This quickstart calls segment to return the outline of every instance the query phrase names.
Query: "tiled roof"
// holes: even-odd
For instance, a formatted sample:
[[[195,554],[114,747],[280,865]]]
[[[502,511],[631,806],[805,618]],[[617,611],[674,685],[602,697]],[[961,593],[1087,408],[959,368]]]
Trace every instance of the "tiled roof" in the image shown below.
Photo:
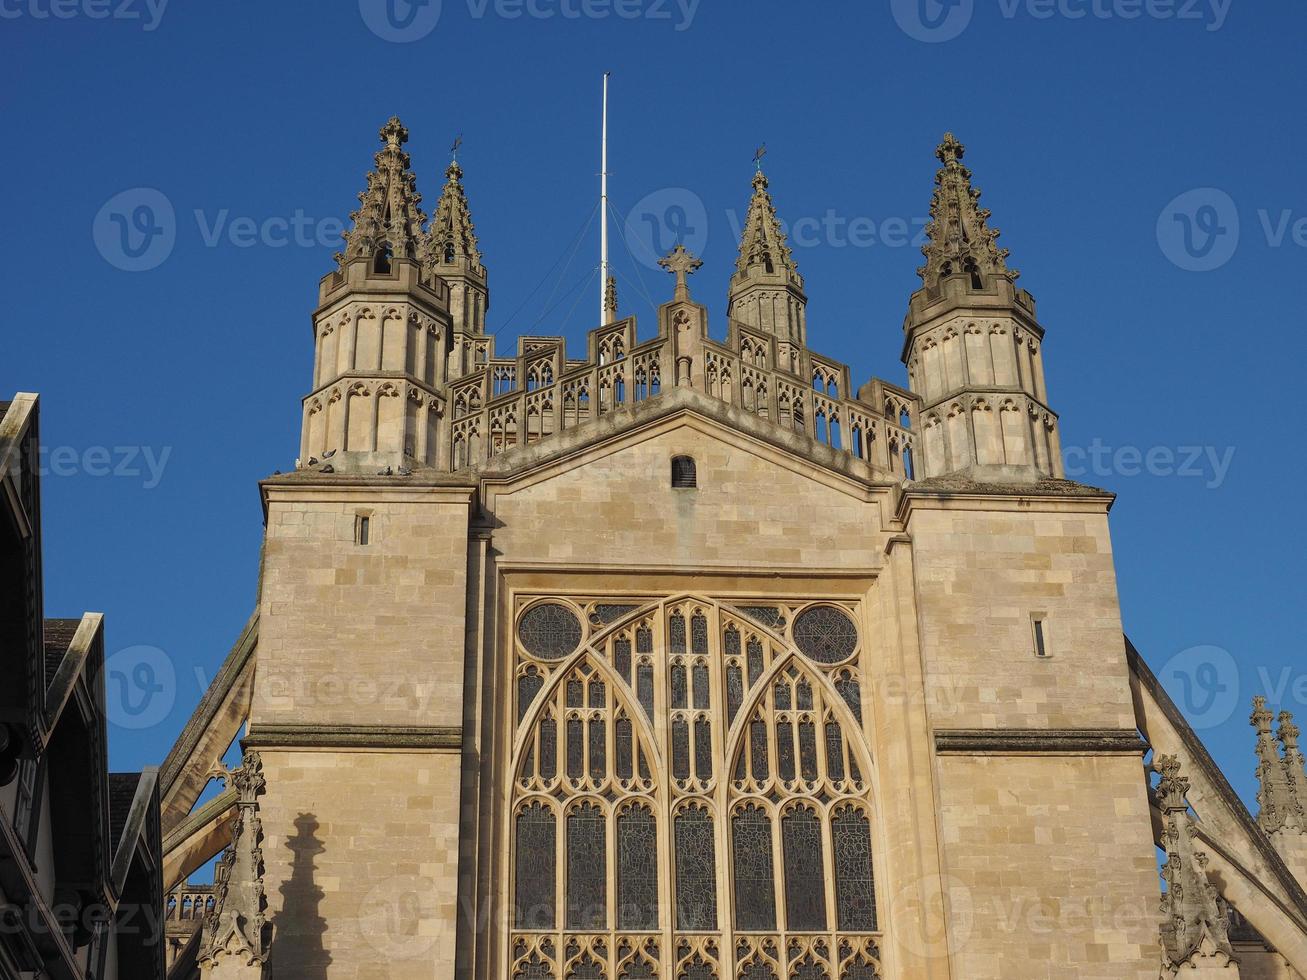
[[[58,669],[80,623],[80,619],[46,619],[44,623],[44,645],[46,680],[48,686]]]
[[[109,812],[111,851],[116,853],[142,773],[108,773]]]

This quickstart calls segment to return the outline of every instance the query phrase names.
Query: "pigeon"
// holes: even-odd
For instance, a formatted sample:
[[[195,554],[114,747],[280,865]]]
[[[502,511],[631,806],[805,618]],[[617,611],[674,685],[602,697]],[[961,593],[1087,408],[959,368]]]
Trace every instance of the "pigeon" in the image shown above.
[[[319,462],[316,457],[310,456],[307,463],[308,466],[316,466]]]
[[[336,453],[336,449],[333,448],[323,453],[323,459],[325,460],[330,458]]]
[[[324,464],[319,472],[323,473],[334,473],[334,467],[330,464]]]
[[[393,471],[392,467],[388,465],[384,470],[378,471],[378,475],[384,475],[386,476],[393,475]]]
[[[407,467],[401,466],[397,471],[400,476],[408,476],[412,475],[412,470]]]

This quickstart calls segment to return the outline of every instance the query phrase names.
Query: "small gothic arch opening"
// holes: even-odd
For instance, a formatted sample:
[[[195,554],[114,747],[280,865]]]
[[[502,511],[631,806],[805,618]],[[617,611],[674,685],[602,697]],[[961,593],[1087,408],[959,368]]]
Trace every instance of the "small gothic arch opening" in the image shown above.
[[[697,488],[697,466],[693,457],[686,455],[674,456],[671,462],[671,488],[676,489],[692,489]]]

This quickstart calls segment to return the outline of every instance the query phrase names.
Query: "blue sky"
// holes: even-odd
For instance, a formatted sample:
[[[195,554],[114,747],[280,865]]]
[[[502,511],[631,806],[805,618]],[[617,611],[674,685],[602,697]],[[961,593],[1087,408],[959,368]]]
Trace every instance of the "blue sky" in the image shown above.
[[[292,465],[311,364],[310,312],[336,243],[322,244],[354,205],[382,123],[396,113],[408,124],[420,189],[434,202],[454,134],[491,280],[490,326],[509,350],[519,332],[564,333],[577,352],[593,317],[597,228],[589,226],[569,266],[565,257],[596,201],[598,78],[612,69],[611,161],[617,267],[624,306],[651,332],[650,305],[670,296],[670,280],[629,257],[681,233],[706,262],[691,284],[721,333],[726,284],[758,143],[807,283],[812,346],[851,365],[858,383],[874,375],[902,382],[901,323],[920,257],[911,240],[926,215],[941,133],[955,130],[1048,333],[1045,351],[1050,396],[1082,479],[1120,492],[1113,523],[1124,617],[1135,643],[1178,692],[1238,790],[1251,799],[1254,760],[1247,702],[1260,689],[1290,709],[1307,710],[1307,667],[1291,609],[1302,605],[1304,518],[1292,491],[1305,483],[1298,419],[1307,241],[1301,55],[1307,8],[1284,0],[928,0],[796,4],[715,0],[450,0],[420,8],[371,0],[145,4],[144,0],[0,0],[6,294],[0,391],[39,390],[50,471],[43,484],[47,613],[106,612],[108,653],[156,668],[148,712],[110,686],[112,764],[125,769],[160,760],[254,606],[261,521],[256,479]]]

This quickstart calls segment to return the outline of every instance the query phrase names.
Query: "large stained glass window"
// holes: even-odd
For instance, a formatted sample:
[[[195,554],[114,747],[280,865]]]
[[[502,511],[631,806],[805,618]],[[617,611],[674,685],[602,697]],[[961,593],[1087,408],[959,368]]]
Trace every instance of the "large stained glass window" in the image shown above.
[[[508,943],[509,977],[717,980],[882,980],[873,857],[873,813],[868,784],[858,606],[755,599],[744,608],[693,597],[665,600],[538,596],[523,601],[514,633],[511,714],[505,721],[513,753],[511,850],[506,883],[515,906]]]

